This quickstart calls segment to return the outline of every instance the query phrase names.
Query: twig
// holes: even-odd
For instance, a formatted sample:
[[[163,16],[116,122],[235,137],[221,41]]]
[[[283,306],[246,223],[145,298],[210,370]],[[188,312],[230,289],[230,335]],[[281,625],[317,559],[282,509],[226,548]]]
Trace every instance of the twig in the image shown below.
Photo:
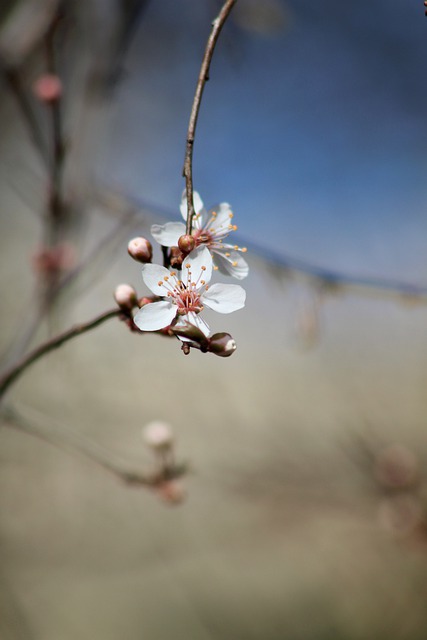
[[[82,435],[56,424],[50,428],[46,426],[46,417],[32,410],[30,419],[14,408],[8,406],[2,408],[0,415],[6,426],[13,427],[62,449],[82,455],[127,484],[140,485],[155,488],[163,483],[181,476],[188,472],[187,464],[181,463],[174,463],[164,466],[154,473],[149,474],[126,469],[126,463],[121,461],[112,453],[108,451],[95,442]],[[43,426],[36,424],[43,422]]]
[[[86,323],[76,325],[70,329],[48,340],[25,356],[8,370],[0,376],[0,398],[3,396],[9,387],[29,366],[48,353],[56,349],[68,341],[91,330],[106,321],[114,317],[122,316],[124,313],[121,309],[115,308],[98,316],[92,320]]]
[[[187,205],[188,209],[186,227],[186,234],[191,234],[193,218],[195,214],[193,200],[192,158],[196,126],[202,97],[205,84],[209,79],[209,70],[215,47],[217,41],[222,28],[234,5],[237,0],[227,0],[224,4],[217,18],[213,21],[211,33],[208,39],[199,75],[189,121],[186,145],[186,151],[184,163],[183,173],[186,183],[186,189]]]
[[[29,134],[33,142],[35,148],[38,152],[45,166],[49,167],[49,159],[44,138],[35,113],[26,93],[21,84],[19,74],[15,69],[4,67],[3,72],[5,78],[8,84],[10,89],[16,100],[28,129]]]

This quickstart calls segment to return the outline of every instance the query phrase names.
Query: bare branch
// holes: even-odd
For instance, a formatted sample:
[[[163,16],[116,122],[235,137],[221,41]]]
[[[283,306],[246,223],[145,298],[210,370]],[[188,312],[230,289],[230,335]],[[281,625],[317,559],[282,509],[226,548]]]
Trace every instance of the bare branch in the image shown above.
[[[115,308],[100,315],[88,322],[76,325],[70,329],[50,339],[35,349],[25,356],[8,370],[0,376],[0,398],[3,396],[9,387],[29,366],[48,353],[56,349],[68,341],[91,330],[106,321],[114,317],[124,316],[124,312],[121,309]]]
[[[219,14],[212,24],[212,29],[206,47],[199,75],[192,107],[189,122],[187,135],[186,150],[183,172],[186,182],[186,193],[188,210],[186,228],[186,234],[191,234],[193,218],[195,213],[194,209],[193,198],[192,159],[196,128],[201,101],[205,84],[209,77],[209,70],[216,43],[223,26],[237,0],[227,0],[224,4]]]

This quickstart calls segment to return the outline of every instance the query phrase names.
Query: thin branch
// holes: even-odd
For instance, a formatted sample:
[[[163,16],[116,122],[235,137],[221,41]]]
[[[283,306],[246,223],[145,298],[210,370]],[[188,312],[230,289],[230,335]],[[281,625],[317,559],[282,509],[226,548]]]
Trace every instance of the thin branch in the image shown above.
[[[49,160],[45,140],[36,115],[26,93],[21,84],[19,74],[15,69],[4,67],[3,73],[11,91],[15,98],[27,127],[30,137],[44,164],[47,168],[49,165]]]
[[[0,376],[0,399],[12,383],[32,364],[51,351],[56,349],[68,341],[91,330],[112,318],[121,316],[125,313],[117,307],[98,316],[92,320],[86,323],[76,325],[70,329],[48,340],[25,356],[8,370]]]
[[[183,463],[175,463],[164,465],[154,473],[144,473],[127,469],[127,464],[117,458],[115,454],[105,449],[97,443],[78,433],[54,423],[51,427],[46,427],[46,423],[49,419],[31,409],[30,417],[9,406],[2,408],[0,415],[4,422],[5,426],[16,428],[26,433],[65,450],[82,455],[127,484],[142,485],[154,488],[165,482],[179,477],[187,473],[188,469],[187,465]],[[28,409],[24,412],[28,415]]]
[[[223,26],[237,0],[227,0],[224,4],[217,18],[213,21],[211,33],[208,39],[199,75],[192,107],[190,117],[187,134],[186,149],[183,172],[186,183],[186,193],[188,210],[186,228],[186,234],[191,234],[193,218],[195,214],[193,200],[192,158],[196,126],[202,97],[205,84],[209,79],[209,70],[216,43]]]

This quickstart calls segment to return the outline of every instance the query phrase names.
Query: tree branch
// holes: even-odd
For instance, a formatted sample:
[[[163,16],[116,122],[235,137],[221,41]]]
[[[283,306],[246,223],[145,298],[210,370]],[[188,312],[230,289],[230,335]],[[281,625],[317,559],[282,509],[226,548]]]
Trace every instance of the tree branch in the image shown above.
[[[184,163],[183,173],[186,183],[186,193],[188,210],[186,228],[186,234],[191,234],[193,218],[195,214],[193,200],[192,159],[196,128],[201,101],[205,84],[209,77],[209,70],[215,47],[217,41],[222,28],[237,0],[227,0],[224,4],[217,18],[213,21],[211,33],[208,39],[199,75],[189,121],[186,145],[186,151]]]
[[[76,325],[70,329],[50,339],[26,355],[8,370],[0,376],[0,400],[9,387],[29,366],[48,353],[56,349],[68,341],[93,329],[111,318],[122,316],[125,312],[118,308],[107,311],[86,323]]]

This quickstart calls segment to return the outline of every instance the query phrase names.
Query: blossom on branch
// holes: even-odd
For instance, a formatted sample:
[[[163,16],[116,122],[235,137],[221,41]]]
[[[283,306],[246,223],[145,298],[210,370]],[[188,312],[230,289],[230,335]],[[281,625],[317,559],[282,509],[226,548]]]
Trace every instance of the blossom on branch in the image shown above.
[[[237,230],[237,226],[231,223],[233,216],[230,205],[226,203],[222,203],[207,212],[198,193],[194,192],[193,197],[195,214],[193,218],[192,233],[196,246],[206,246],[212,254],[214,262],[214,269],[218,269],[221,273],[232,276],[238,279],[244,279],[248,274],[249,268],[247,263],[239,252],[246,252],[246,248],[222,242],[231,232]],[[151,232],[154,238],[162,245],[167,247],[178,246],[180,238],[186,234],[185,224],[177,222],[170,222],[163,225],[152,225]],[[182,198],[180,208],[183,219],[187,220],[187,206],[186,193],[184,192]]]
[[[226,314],[242,308],[245,303],[246,291],[238,285],[231,285],[216,283],[209,287],[213,267],[212,260],[209,250],[204,246],[200,246],[193,251],[184,259],[181,272],[171,271],[159,265],[145,264],[142,268],[142,274],[144,282],[154,295],[162,298],[162,300],[145,305],[134,315],[134,323],[141,331],[156,331],[172,325],[177,326],[189,324],[199,329],[205,336],[209,336],[210,330],[206,323],[199,315],[205,306],[218,312]]]

